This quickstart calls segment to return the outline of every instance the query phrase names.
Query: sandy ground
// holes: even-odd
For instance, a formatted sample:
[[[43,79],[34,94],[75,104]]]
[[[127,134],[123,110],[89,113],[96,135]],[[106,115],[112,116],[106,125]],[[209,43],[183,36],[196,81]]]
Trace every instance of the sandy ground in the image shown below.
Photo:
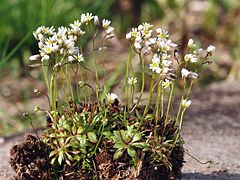
[[[214,179],[219,180],[240,180],[240,81],[236,82],[225,82],[212,85],[206,89],[197,91],[193,97],[193,103],[186,115],[186,120],[184,123],[184,128],[182,133],[185,141],[185,149],[193,156],[204,162],[211,160],[212,164],[201,164],[190,156],[186,154],[185,157],[186,162],[183,169],[183,180],[210,180]],[[0,138],[0,180],[6,179],[14,173],[8,165],[9,153],[10,147],[21,140],[23,135],[19,134],[5,139]]]

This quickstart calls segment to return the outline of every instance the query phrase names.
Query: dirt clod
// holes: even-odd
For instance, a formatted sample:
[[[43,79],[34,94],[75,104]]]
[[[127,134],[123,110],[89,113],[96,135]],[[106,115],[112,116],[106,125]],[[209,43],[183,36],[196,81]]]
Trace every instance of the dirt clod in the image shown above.
[[[16,173],[17,175],[14,176],[13,179],[18,180],[24,180],[37,179],[42,178],[40,179],[46,180],[50,178],[49,172],[50,166],[49,160],[47,155],[49,154],[49,148],[47,147],[40,141],[35,137],[31,135],[26,135],[25,140],[21,143],[12,147],[10,151],[10,164]]]

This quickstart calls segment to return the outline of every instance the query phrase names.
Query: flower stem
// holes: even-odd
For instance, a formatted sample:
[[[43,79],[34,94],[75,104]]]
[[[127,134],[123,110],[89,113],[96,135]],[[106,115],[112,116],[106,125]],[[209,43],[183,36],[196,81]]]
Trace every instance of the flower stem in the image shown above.
[[[166,125],[166,123],[168,119],[170,109],[172,100],[173,93],[174,87],[174,81],[171,86],[171,88],[169,98],[167,109],[166,113],[166,117],[164,123],[164,128]]]
[[[138,126],[138,130],[140,128],[142,124],[149,109],[149,105],[151,104],[153,92],[153,88],[155,77],[153,73],[152,76],[150,87],[150,94],[149,94],[147,102],[142,116],[141,119],[141,120]]]
[[[164,115],[164,89],[161,85],[161,117],[165,116]]]
[[[174,144],[176,144],[177,140],[178,141],[182,128],[183,121],[185,110],[186,112],[186,107],[184,110],[183,108],[183,112],[182,110],[180,121],[179,130],[176,137]]]
[[[145,75],[144,66],[144,62],[141,55],[141,50],[138,54],[139,56],[141,67],[142,79],[142,83],[140,95],[139,94],[137,105],[141,99],[144,89],[145,85]]]
[[[150,87],[150,93],[148,97],[147,103],[145,107],[144,114],[143,112],[143,117],[147,114],[149,106],[150,105],[152,100],[153,90],[154,81],[155,77],[153,73],[152,75]]]
[[[129,68],[130,62],[132,58],[132,48],[129,53],[128,58],[126,70],[125,83],[125,100],[124,115],[124,120],[126,123],[126,118],[128,107],[129,109],[128,102],[129,101],[128,98],[129,100],[128,93],[128,82],[129,72]]]
[[[181,102],[183,101],[185,93],[186,85],[186,78],[184,78],[184,85],[183,92],[181,98],[180,104],[178,110],[178,112],[176,118],[175,125],[179,124],[178,123],[178,120],[180,115],[181,109],[182,105],[181,107]]]
[[[155,120],[154,137],[156,138],[157,132],[157,126],[159,118],[159,101],[161,97],[161,91],[162,83],[161,79],[158,83],[157,95],[156,104]]]

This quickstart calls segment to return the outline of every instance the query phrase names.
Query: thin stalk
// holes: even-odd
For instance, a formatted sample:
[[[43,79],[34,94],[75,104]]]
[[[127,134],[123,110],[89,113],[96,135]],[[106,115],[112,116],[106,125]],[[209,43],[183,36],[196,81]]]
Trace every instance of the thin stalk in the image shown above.
[[[174,85],[174,81],[171,86],[171,88],[169,98],[167,109],[166,113],[166,117],[164,123],[164,128],[166,125],[166,123],[168,119],[170,109],[173,95]]]
[[[157,128],[159,117],[159,103],[161,95],[162,80],[161,82],[161,79],[158,83],[157,95],[156,104],[155,120],[154,137],[156,138],[157,132]]]
[[[151,104],[153,92],[153,88],[155,77],[153,73],[152,75],[150,87],[150,93],[148,97],[147,104],[146,104],[144,112],[143,117],[145,116],[148,110],[150,104]]]
[[[185,93],[186,85],[186,78],[184,78],[184,86],[182,95],[180,103],[178,110],[177,117],[176,118],[175,125],[179,124],[178,123],[178,120],[180,115],[181,109],[182,105],[181,107],[181,102],[183,101]]]
[[[44,76],[44,77],[47,87],[49,93],[50,87],[50,85],[48,77],[48,72],[47,74],[48,70],[45,66],[44,68],[44,62],[42,62],[42,68]]]
[[[107,92],[107,76],[105,63],[104,50],[103,49],[105,41],[103,41],[102,45],[101,56],[103,67],[103,71],[104,81],[103,96],[105,96]]]
[[[194,82],[194,80],[191,80],[190,85],[188,90],[186,99],[188,99],[190,95]]]
[[[161,85],[161,117],[165,116],[164,115],[164,89]]]
[[[51,78],[50,87],[50,94],[51,106],[53,111],[56,111],[57,107],[56,109],[56,98],[55,100],[56,96],[56,81],[55,83],[56,79],[56,75],[55,72],[54,72]]]
[[[95,50],[94,52],[95,47],[95,43],[94,34],[96,34],[92,32],[91,26],[89,23],[89,30],[92,35],[92,54],[94,62],[95,77],[96,79],[96,97],[98,100],[99,96],[99,79],[98,74],[97,61],[95,55]]]
[[[133,84],[131,90],[132,90],[131,95],[131,102],[133,106],[134,100],[134,95],[135,89]]]
[[[180,120],[179,131],[177,134],[174,144],[176,144],[177,140],[179,139],[180,133],[182,129],[182,125],[185,111],[186,111],[186,107],[185,109],[182,110],[184,111],[182,111]]]
[[[56,111],[58,107],[56,107],[60,105],[60,101],[58,92],[57,81],[57,72],[54,72],[54,82],[53,86],[54,84],[53,94],[54,102],[53,102],[55,105],[55,111]]]
[[[182,130],[182,126],[183,122],[184,114],[186,110],[186,108],[184,109],[183,110],[181,114],[180,123],[179,127],[180,131]]]
[[[150,87],[150,94],[149,94],[147,102],[145,107],[144,112],[142,116],[141,120],[138,126],[138,130],[140,128],[144,120],[146,114],[147,114],[149,106],[150,105],[152,100],[153,90],[154,81],[155,77],[153,73],[152,76]]]
[[[140,95],[139,94],[137,105],[141,99],[144,89],[145,83],[145,77],[144,66],[144,62],[141,55],[141,50],[138,54],[139,56],[141,67],[142,79],[142,83]]]
[[[128,57],[126,72],[125,81],[125,100],[124,115],[124,122],[126,122],[126,118],[128,105],[128,98],[129,100],[128,93],[128,83],[129,69],[129,65],[130,61],[132,58],[132,50],[130,50]]]
[[[69,76],[68,75],[68,65],[66,65],[66,71],[63,71],[66,77],[67,85],[69,89],[70,93],[72,99],[74,99],[72,87]]]
[[[63,70],[61,68],[60,70],[60,75],[61,85],[62,87],[65,100],[66,103],[68,99],[65,87],[63,74]]]

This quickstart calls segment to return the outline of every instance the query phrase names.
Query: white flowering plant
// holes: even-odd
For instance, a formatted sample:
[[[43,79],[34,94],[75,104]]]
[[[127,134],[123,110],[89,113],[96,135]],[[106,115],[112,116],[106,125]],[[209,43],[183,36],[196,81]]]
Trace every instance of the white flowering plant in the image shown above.
[[[126,38],[130,43],[130,51],[126,66],[124,97],[119,96],[111,92],[107,92],[107,86],[106,71],[104,59],[97,58],[96,53],[105,51],[107,47],[106,42],[115,36],[111,21],[104,19],[101,22],[97,16],[88,13],[81,15],[80,20],[75,21],[68,27],[60,27],[56,30],[52,27],[41,26],[33,33],[39,47],[39,54],[30,57],[32,64],[41,64],[48,91],[45,95],[49,98],[50,110],[37,107],[35,111],[45,111],[47,115],[47,128],[44,132],[43,142],[50,147],[49,157],[51,161],[52,170],[58,176],[63,175],[67,177],[84,177],[89,176],[93,179],[103,179],[132,178],[143,177],[146,169],[154,171],[153,176],[169,177],[169,172],[173,172],[175,178],[179,176],[183,161],[183,141],[180,135],[184,118],[184,114],[191,104],[189,98],[193,85],[197,78],[202,66],[212,62],[212,55],[215,49],[212,44],[205,50],[199,49],[192,39],[188,40],[187,53],[180,56],[177,50],[179,46],[172,41],[167,31],[161,28],[156,28],[148,23],[143,23],[126,34]],[[176,114],[171,113],[173,97],[176,90],[175,85],[183,82],[182,96]],[[142,101],[147,79],[151,78],[146,104]],[[138,57],[141,77],[138,77],[138,73],[133,66],[134,56]],[[103,64],[103,74],[104,84],[99,84],[99,64]],[[94,83],[89,83],[84,74],[85,70],[95,77]],[[88,40],[91,48],[82,47],[84,40]],[[93,71],[87,62],[93,59]],[[102,39],[98,45],[96,39],[99,34]],[[174,158],[176,152],[180,157],[176,162]],[[71,169],[72,173],[65,173],[64,169]],[[37,94],[43,93],[35,90]],[[128,173],[123,174],[123,170]]]

